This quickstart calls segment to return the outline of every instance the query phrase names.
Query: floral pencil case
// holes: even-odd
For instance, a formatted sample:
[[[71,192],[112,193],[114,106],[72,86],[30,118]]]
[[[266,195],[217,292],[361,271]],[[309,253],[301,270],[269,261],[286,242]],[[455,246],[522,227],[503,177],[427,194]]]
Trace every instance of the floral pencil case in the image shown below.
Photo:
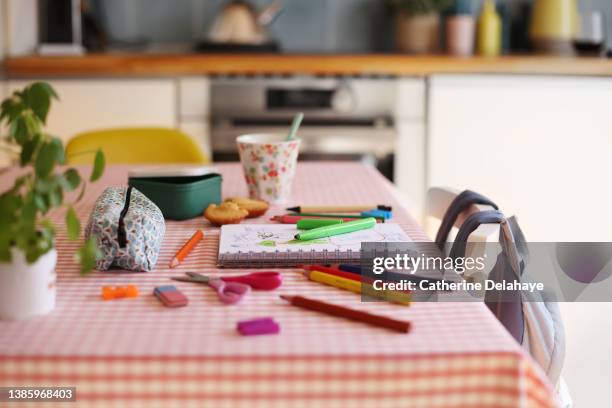
[[[156,205],[137,189],[132,187],[108,187],[96,201],[85,230],[85,238],[94,237],[103,256],[96,264],[97,270],[108,270],[112,268],[123,269],[135,271],[151,271],[155,266],[165,231],[165,222],[161,211]]]

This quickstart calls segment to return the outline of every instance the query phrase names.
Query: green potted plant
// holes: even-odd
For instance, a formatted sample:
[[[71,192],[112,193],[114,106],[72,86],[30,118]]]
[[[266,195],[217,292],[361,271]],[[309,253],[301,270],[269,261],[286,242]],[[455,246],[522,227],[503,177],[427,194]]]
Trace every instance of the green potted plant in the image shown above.
[[[440,13],[452,4],[452,0],[388,0],[389,4],[395,13],[395,42],[398,50],[404,52],[421,54],[438,52],[439,46],[440,20]]]
[[[16,174],[13,186],[0,193],[0,284],[0,319],[22,319],[50,312],[55,307],[55,268],[57,257],[55,246],[56,227],[49,217],[49,211],[63,207],[66,211],[65,220],[67,237],[72,240],[78,240],[80,236],[80,223],[73,206],[75,202],[81,199],[85,190],[86,182],[75,168],[57,168],[65,163],[65,151],[61,140],[45,132],[43,128],[53,99],[59,98],[53,88],[45,82],[35,82],[14,93],[0,104],[0,125],[5,125],[9,135],[3,137],[0,149],[15,156],[21,168]],[[94,240],[88,240],[76,251],[76,256],[83,274],[94,268],[98,251]],[[102,151],[98,150],[94,154],[94,166],[88,181],[96,181],[103,173],[105,161]],[[65,194],[73,191],[74,201],[68,203]]]

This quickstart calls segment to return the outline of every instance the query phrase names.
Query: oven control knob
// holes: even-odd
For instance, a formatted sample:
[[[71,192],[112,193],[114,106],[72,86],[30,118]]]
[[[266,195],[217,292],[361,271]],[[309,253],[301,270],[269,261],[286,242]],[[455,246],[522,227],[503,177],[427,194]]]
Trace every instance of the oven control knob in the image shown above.
[[[334,111],[341,113],[348,113],[354,110],[356,104],[355,97],[352,91],[348,86],[342,86],[337,88],[332,96],[331,102],[331,106]]]

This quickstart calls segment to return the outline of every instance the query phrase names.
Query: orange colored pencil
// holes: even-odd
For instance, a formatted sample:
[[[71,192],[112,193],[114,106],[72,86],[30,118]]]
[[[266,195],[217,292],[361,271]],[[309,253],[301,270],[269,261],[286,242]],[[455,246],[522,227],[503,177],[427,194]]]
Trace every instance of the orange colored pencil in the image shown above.
[[[170,268],[174,268],[179,265],[198,243],[203,239],[204,235],[202,231],[198,229],[193,235],[183,246],[172,259],[169,265]]]

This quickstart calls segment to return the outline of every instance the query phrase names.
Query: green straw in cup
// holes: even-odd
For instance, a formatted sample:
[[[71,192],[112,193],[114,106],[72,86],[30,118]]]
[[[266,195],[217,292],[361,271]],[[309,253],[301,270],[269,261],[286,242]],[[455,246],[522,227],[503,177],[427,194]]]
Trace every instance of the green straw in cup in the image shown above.
[[[288,135],[286,140],[288,141],[293,140],[296,138],[296,134],[299,127],[305,115],[301,112],[296,114],[294,118]]]

